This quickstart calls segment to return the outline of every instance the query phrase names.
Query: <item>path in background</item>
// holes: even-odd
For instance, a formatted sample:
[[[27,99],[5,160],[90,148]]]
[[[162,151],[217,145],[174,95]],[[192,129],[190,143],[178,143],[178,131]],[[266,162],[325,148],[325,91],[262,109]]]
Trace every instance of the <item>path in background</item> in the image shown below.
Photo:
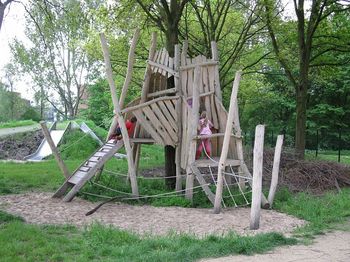
[[[40,129],[40,125],[39,124],[35,124],[33,125],[27,126],[23,126],[10,128],[6,128],[0,129],[0,137],[3,137],[8,135],[12,135],[17,133],[21,133],[25,132],[32,131]]]
[[[289,262],[303,261],[314,262],[328,262],[332,261],[345,262],[350,261],[350,231],[336,231],[322,236],[318,236],[313,244],[309,245],[299,245],[277,248],[268,253],[251,256],[239,255],[206,260],[201,260],[201,262],[229,262],[233,261],[238,262],[258,262],[262,261],[267,262],[274,262],[278,261]]]

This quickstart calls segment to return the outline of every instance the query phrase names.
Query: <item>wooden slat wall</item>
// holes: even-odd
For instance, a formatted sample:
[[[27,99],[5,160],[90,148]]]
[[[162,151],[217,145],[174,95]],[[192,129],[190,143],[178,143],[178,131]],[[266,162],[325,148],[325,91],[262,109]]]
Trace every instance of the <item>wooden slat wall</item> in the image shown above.
[[[170,145],[175,146],[178,139],[176,134],[177,130],[177,117],[175,109],[175,101],[169,100],[165,101],[158,101],[148,105],[132,111],[132,112],[136,117],[141,126],[146,130],[146,134],[148,133],[158,144],[165,145]]]

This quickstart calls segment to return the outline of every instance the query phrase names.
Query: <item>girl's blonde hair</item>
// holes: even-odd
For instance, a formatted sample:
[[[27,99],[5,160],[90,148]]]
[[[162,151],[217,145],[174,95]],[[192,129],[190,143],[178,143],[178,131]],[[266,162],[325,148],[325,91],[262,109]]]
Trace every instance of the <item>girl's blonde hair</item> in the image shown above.
[[[206,118],[207,113],[205,112],[207,111],[202,111],[201,116],[200,114],[200,118]]]

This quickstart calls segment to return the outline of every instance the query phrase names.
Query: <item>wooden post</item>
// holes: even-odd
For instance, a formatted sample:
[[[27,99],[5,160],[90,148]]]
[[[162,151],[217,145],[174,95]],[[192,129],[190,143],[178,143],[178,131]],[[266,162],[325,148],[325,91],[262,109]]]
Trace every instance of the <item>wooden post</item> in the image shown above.
[[[196,150],[197,144],[197,140],[193,138],[197,137],[197,130],[199,118],[199,81],[201,78],[201,71],[200,67],[196,66],[194,72],[194,79],[192,109],[192,118],[191,125],[188,129],[187,137],[190,142],[190,150],[188,155],[188,159],[186,171],[187,175],[186,180],[186,198],[192,201],[193,197],[193,193],[194,177],[191,167],[195,161]]]
[[[175,76],[175,86],[177,94],[179,98],[176,103],[177,123],[178,132],[177,133],[178,137],[177,142],[175,155],[176,171],[176,184],[175,188],[177,192],[178,191],[182,190],[181,164],[181,150],[182,128],[182,98],[181,100],[182,95],[181,78],[181,73],[179,69],[180,65],[180,47],[177,43],[177,45],[175,45],[175,54],[174,58],[175,70],[180,74],[177,76]]]
[[[227,157],[229,146],[233,125],[233,122],[235,106],[237,102],[237,97],[240,79],[241,77],[241,71],[237,71],[235,77],[234,83],[233,84],[231,96],[229,109],[226,127],[221,154],[219,162],[218,171],[217,185],[215,199],[214,209],[214,213],[216,214],[220,213],[222,199],[223,185],[223,175],[222,173],[225,168],[225,164]]]
[[[268,197],[268,201],[270,205],[270,207],[272,206],[276,190],[278,182],[279,169],[280,163],[281,154],[283,141],[283,135],[279,135],[277,138],[276,146],[275,149],[273,167],[272,172],[272,176],[270,188]]]
[[[215,65],[215,94],[220,101],[222,101],[222,93],[220,84],[219,71],[219,65]],[[218,53],[217,44],[215,41],[212,41],[211,43],[212,59],[215,61],[219,61],[219,57]]]
[[[42,128],[43,133],[51,149],[57,163],[63,175],[67,178],[71,177],[70,176],[70,174],[66,166],[61,158],[59,153],[50,134],[50,132],[47,127],[45,121],[41,121],[40,124]]]
[[[143,84],[142,86],[140,104],[141,104],[147,101],[147,96],[149,92],[149,88],[151,77],[151,72],[152,74],[151,68],[149,64],[147,64],[144,76]],[[157,44],[157,34],[156,32],[152,32],[151,43],[150,47],[149,52],[148,60],[151,61],[153,60],[156,50]],[[138,167],[139,159],[140,159],[139,155],[141,151],[140,146],[141,148],[141,144],[134,144],[133,149],[133,154],[135,157],[135,166]],[[140,125],[137,125],[134,133],[134,137],[139,137],[141,128]]]
[[[128,61],[127,72],[126,76],[122,90],[119,101],[120,108],[123,109],[126,96],[131,79],[132,76],[135,53],[136,45],[139,38],[140,33],[140,29],[138,28],[137,28],[132,39],[132,42],[130,46],[128,57]]]
[[[115,118],[118,122],[120,126],[128,161],[128,169],[131,183],[132,191],[133,196],[139,196],[135,168],[133,159],[132,154],[130,142],[124,119],[121,113],[121,110],[118,102],[118,98],[116,93],[116,89],[113,77],[110,59],[109,51],[105,37],[102,32],[100,35],[101,42],[104,58],[106,70],[107,78],[109,84],[113,102],[115,114],[116,114],[116,118]]]
[[[255,230],[259,228],[260,220],[261,203],[262,187],[263,158],[264,136],[265,125],[256,126],[255,136],[253,162],[253,171],[252,194],[251,212],[250,223],[250,229]]]

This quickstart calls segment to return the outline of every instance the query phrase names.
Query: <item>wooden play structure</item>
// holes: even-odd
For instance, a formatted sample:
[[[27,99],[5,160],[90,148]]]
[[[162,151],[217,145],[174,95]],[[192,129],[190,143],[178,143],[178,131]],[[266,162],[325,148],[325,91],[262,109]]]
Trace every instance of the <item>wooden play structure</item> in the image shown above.
[[[129,177],[133,196],[138,197],[137,171],[140,154],[140,147],[144,144],[156,143],[160,145],[176,147],[176,192],[185,192],[185,198],[192,200],[195,180],[198,182],[214,207],[214,212],[218,213],[223,204],[222,194],[224,186],[228,187],[229,181],[235,182],[243,195],[246,186],[252,185],[253,177],[246,166],[243,156],[243,146],[238,112],[237,97],[241,73],[237,72],[234,80],[231,97],[229,111],[223,106],[219,77],[219,64],[216,43],[212,41],[212,57],[208,58],[201,55],[190,59],[187,54],[187,43],[184,43],[181,51],[179,45],[175,45],[175,53],[173,58],[165,49],[156,50],[156,34],[153,33],[142,87],[141,96],[124,107],[124,103],[131,77],[134,58],[134,52],[139,32],[136,31],[130,47],[128,66],[128,70],[119,102],[117,96],[110,63],[110,58],[107,44],[103,34],[101,34],[101,41],[105,61],[107,76],[111,91],[114,107],[115,117],[109,133],[114,131],[118,122],[121,128],[123,139],[116,144],[109,140],[74,172],[57,191],[54,196],[59,197],[64,196],[64,201],[71,201],[78,192],[119,149],[124,145],[127,156]],[[213,135],[201,136],[197,134],[199,116],[202,111],[207,111],[207,116],[214,126]],[[211,156],[196,159],[196,147],[204,137],[210,139],[212,146]],[[138,125],[135,130],[134,136],[129,138],[126,131],[125,120],[136,116]],[[260,189],[258,201],[264,206],[268,206],[268,202]],[[202,170],[209,167],[212,181],[207,181],[208,173],[204,174]],[[216,188],[215,192],[208,186],[214,182]]]

